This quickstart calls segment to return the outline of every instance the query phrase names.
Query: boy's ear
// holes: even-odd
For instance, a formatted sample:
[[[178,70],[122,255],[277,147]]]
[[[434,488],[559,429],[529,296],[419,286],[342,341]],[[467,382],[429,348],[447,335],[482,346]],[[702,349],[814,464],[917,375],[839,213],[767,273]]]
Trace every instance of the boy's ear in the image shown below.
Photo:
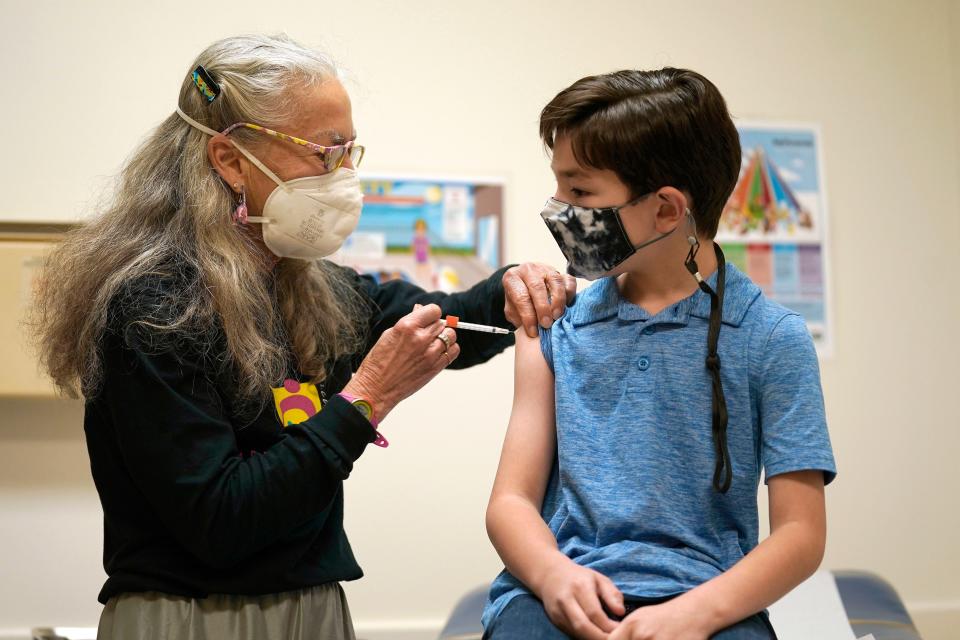
[[[664,187],[657,191],[656,195],[659,205],[656,222],[657,230],[662,233],[666,233],[675,229],[677,225],[683,222],[688,205],[688,200],[685,194],[679,190],[673,187]]]

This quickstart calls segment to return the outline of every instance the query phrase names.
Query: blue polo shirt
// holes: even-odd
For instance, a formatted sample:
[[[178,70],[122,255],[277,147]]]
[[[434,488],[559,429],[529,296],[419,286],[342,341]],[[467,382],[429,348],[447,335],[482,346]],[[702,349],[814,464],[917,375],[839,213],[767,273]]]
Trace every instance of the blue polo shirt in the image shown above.
[[[729,413],[728,442],[734,479],[727,494],[719,494],[712,486],[715,458],[711,427],[711,381],[705,364],[710,297],[700,291],[653,316],[622,298],[614,278],[601,279],[579,295],[576,302],[551,330],[541,332],[541,349],[555,376],[557,441],[557,460],[541,511],[562,552],[579,564],[608,576],[627,597],[653,598],[683,593],[725,572],[758,544],[757,494],[760,478],[801,470],[822,470],[827,484],[835,477],[836,469],[826,424],[816,351],[802,317],[767,298],[749,278],[728,262],[719,346],[722,381]],[[486,628],[513,597],[529,591],[506,570],[494,581],[483,619]],[[715,288],[716,272],[709,281]]]

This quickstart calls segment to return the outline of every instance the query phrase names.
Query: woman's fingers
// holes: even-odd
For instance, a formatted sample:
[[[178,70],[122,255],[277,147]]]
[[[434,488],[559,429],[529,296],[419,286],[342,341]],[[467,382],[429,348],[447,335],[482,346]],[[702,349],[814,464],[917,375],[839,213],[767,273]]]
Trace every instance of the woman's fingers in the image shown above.
[[[397,403],[410,396],[425,385],[443,369],[456,360],[460,353],[456,331],[447,327],[441,318],[442,311],[437,304],[420,305],[416,304],[410,313],[403,317],[391,328],[386,330],[365,358],[351,383],[352,387],[361,389],[363,397],[371,397],[378,401],[379,415],[385,417]]]
[[[563,316],[566,307],[568,291],[566,287],[566,282],[562,273],[554,271],[544,276],[550,298],[549,302],[551,312],[552,320],[556,320]]]
[[[446,352],[441,354],[439,358],[441,369],[445,368],[454,362],[460,354],[461,350],[459,345],[455,344]]]
[[[444,328],[434,339],[427,352],[428,359],[432,358],[436,361],[439,360],[442,368],[444,368],[454,361],[460,352],[460,347],[457,343],[457,336],[455,331],[451,328]]]
[[[502,279],[505,296],[505,313],[507,320],[518,327],[522,325],[530,338],[537,337],[538,325],[548,328],[563,315],[566,306],[575,293],[576,281],[568,278],[551,267],[534,263],[527,263],[507,269]]]
[[[442,328],[438,333],[434,334],[433,341],[430,346],[430,347],[439,349],[441,351],[447,350],[457,342],[457,335],[454,329],[447,327],[449,328]]]
[[[505,293],[505,316],[509,322],[518,327],[522,326],[531,338],[538,336],[538,320],[531,296],[525,283],[518,273],[519,267],[513,267],[506,272],[502,280]]]
[[[412,325],[418,328],[427,328],[438,323],[442,324],[441,316],[442,314],[441,308],[436,304],[432,304],[424,305],[416,304],[413,311],[401,319],[401,323],[405,320],[409,321]]]

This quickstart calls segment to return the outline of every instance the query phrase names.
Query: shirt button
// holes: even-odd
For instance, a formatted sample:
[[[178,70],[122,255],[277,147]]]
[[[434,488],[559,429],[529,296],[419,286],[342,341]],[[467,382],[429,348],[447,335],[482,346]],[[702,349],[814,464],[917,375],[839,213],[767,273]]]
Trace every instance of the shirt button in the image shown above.
[[[653,334],[656,332],[656,328],[652,326],[648,326],[650,327],[647,327],[642,330],[642,334],[648,336]]]
[[[649,369],[650,363],[650,359],[646,356],[642,356],[638,362],[638,366],[641,371],[645,371]]]

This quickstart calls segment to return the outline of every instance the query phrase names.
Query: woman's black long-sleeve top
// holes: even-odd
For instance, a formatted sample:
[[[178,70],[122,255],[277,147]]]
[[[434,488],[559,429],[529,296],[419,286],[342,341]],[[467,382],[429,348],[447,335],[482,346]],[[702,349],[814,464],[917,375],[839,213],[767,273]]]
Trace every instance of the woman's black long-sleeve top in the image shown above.
[[[502,270],[465,292],[456,294],[428,293],[406,282],[394,281],[379,285],[369,278],[347,273],[370,310],[369,317],[357,319],[370,327],[365,351],[336,363],[321,392],[329,399],[318,412],[298,424],[281,425],[278,409],[286,393],[266,389],[264,407],[239,420],[231,408],[231,376],[211,370],[217,335],[205,344],[156,346],[148,331],[132,329],[141,303],[149,307],[161,281],[113,305],[101,348],[103,377],[97,393],[87,401],[84,424],[93,477],[104,509],[104,565],[108,578],[99,595],[101,603],[120,593],[150,591],[194,597],[215,593],[254,595],[296,590],[334,581],[352,580],[363,576],[343,529],[343,484],[356,460],[376,435],[371,426],[356,409],[336,394],[347,384],[354,369],[384,331],[392,326],[416,304],[438,303],[444,313],[481,323],[505,326]],[[457,338],[462,350],[452,368],[468,367],[486,361],[512,343],[512,338],[463,331]]]

